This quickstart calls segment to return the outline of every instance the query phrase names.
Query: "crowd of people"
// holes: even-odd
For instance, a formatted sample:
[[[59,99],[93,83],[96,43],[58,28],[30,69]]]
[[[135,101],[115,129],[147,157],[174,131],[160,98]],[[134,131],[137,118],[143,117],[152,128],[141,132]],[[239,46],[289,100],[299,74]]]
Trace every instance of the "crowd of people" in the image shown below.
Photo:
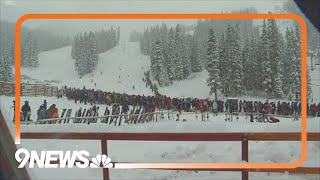
[[[57,109],[55,104],[52,104],[48,109],[47,106],[47,102],[45,99],[42,105],[41,104],[37,112],[37,120],[46,119],[57,118],[59,117],[58,113],[58,109]],[[29,101],[25,101],[25,102],[21,109],[20,118],[21,121],[32,121],[30,117],[31,117],[31,108],[29,104]],[[15,113],[15,101],[13,101],[13,107]],[[13,118],[13,122],[15,119],[15,115]]]
[[[141,80],[146,83],[146,87],[149,87],[156,96],[159,94],[157,85],[154,83],[152,83],[150,76],[150,70],[145,72],[144,71],[144,75],[145,77]]]
[[[180,112],[182,111],[187,112],[193,112],[197,111],[204,112],[250,112],[259,113],[265,110],[267,114],[288,115],[292,116],[301,114],[301,102],[269,102],[268,100],[264,102],[258,101],[250,101],[234,99],[230,99],[226,101],[192,98],[173,98],[157,93],[153,96],[135,95],[129,95],[124,93],[106,92],[100,90],[86,89],[84,86],[82,89],[76,88],[69,88],[65,86],[63,91],[68,100],[74,100],[76,104],[78,101],[85,104],[89,102],[91,104],[104,104],[111,105],[115,103],[122,105],[137,106],[142,106],[146,107],[154,105],[156,106],[157,110],[172,110]],[[318,105],[314,104],[307,105],[307,109],[308,115],[320,117],[320,102]]]
[[[61,90],[62,94],[58,94],[60,99],[64,95],[69,101],[73,101],[76,103],[91,104],[89,105],[105,104],[111,106],[115,104],[125,107],[132,106],[140,106],[146,109],[155,109],[159,111],[167,110],[180,112],[193,112],[208,113],[212,112],[215,113],[230,112],[228,113],[241,112],[262,113],[269,114],[278,115],[299,116],[301,113],[301,102],[269,102],[268,100],[264,102],[258,101],[250,101],[234,99],[229,99],[225,101],[219,100],[202,99],[194,98],[173,98],[159,94],[157,90],[154,96],[135,95],[129,95],[125,93],[109,92],[98,90],[82,88],[73,88],[65,86]],[[52,104],[48,109],[46,100],[43,102],[37,111],[37,119],[43,119],[58,118],[58,110],[55,104]],[[308,116],[316,117],[320,117],[320,102],[316,106],[315,102],[311,104],[307,103],[307,112]],[[21,109],[23,120],[30,120],[31,109],[27,100]]]

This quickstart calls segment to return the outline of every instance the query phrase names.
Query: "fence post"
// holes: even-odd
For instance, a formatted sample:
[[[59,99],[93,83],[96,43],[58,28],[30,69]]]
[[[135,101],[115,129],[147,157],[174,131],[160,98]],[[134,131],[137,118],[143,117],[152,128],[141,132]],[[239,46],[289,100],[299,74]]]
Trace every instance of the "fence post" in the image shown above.
[[[107,155],[108,157],[107,144],[107,140],[105,139],[101,139],[101,153]],[[109,169],[107,168],[103,168],[103,180],[107,180],[111,179],[109,177]]]
[[[244,135],[242,141],[242,161],[244,161],[248,162],[248,142],[247,135]],[[242,171],[242,180],[247,180],[249,179],[248,175],[248,171],[244,169]]]

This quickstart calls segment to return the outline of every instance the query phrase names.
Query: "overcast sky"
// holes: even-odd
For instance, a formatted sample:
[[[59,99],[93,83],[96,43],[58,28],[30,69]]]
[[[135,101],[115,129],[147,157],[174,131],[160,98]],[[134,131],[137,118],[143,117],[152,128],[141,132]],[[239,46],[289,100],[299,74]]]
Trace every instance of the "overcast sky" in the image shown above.
[[[0,0],[0,19],[12,22],[15,22],[21,15],[29,13],[214,13],[227,12],[236,9],[251,7],[255,8],[262,13],[266,13],[269,11],[275,11],[275,7],[281,7],[285,0],[200,0],[148,0]],[[103,28],[108,28],[112,25],[121,27],[121,32],[122,38],[127,38],[128,34],[133,30],[141,31],[146,27],[152,25],[159,24],[163,21],[173,25],[178,23],[189,24],[194,24],[195,21],[186,20],[110,20],[44,20],[31,20],[24,23],[25,26],[42,29],[49,30],[55,33],[60,34],[74,35],[76,33],[91,30],[95,30]]]

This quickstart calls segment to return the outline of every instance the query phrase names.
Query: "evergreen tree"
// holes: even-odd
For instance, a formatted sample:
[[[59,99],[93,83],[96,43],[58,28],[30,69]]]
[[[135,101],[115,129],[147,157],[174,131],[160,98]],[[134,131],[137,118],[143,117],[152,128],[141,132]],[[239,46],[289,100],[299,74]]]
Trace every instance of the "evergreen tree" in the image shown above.
[[[37,41],[38,40],[34,40],[31,42],[30,55],[30,66],[33,67],[38,67],[39,64],[38,55],[40,51]]]
[[[214,32],[212,28],[210,28],[209,32],[209,36],[207,42],[208,46],[207,44],[207,68],[206,68],[209,74],[209,78],[207,80],[208,85],[210,88],[210,95],[215,94],[215,98],[217,101],[217,94],[220,89],[221,91],[221,83],[219,73],[220,75],[218,59],[217,45]]]
[[[275,19],[268,19],[267,28],[268,49],[269,50],[270,64],[272,73],[271,74],[272,87],[276,98],[281,98],[283,94],[282,87],[283,83],[282,82],[282,68],[281,70],[282,64],[281,58],[282,56],[281,47],[282,45],[280,39],[281,39],[281,35],[278,29]]]
[[[176,79],[179,80],[183,80],[185,76],[184,71],[184,67],[185,67],[183,63],[185,62],[184,57],[182,34],[180,25],[179,24],[176,26],[175,39],[175,43],[176,51],[175,49],[177,59],[175,63],[175,69]]]
[[[274,96],[273,88],[272,83],[272,78],[271,80],[272,74],[270,55],[270,49],[269,51],[270,46],[268,46],[268,40],[267,29],[265,19],[263,22],[262,29],[262,33],[260,39],[260,55],[262,66],[262,86],[264,91],[267,92],[268,98],[273,98]]]
[[[198,41],[196,37],[194,35],[192,38],[191,47],[191,52],[190,50],[191,54],[190,57],[192,72],[200,72],[202,69],[200,55],[200,46]]]
[[[229,63],[226,56],[226,43],[224,33],[222,33],[219,40],[218,51],[218,60],[220,73],[220,77],[222,86],[222,92],[225,94],[227,94],[229,89],[228,90],[229,85],[228,76],[227,72],[228,72]]]
[[[5,55],[0,61],[0,82],[13,82],[13,76],[12,69],[11,69],[9,60]]]
[[[241,48],[240,41],[239,37],[238,30],[230,25],[229,25],[227,29],[226,38],[226,45],[228,48],[226,49],[227,61],[229,61],[230,66],[228,70],[228,76],[230,76],[226,79],[228,80],[231,93],[232,96],[238,96],[242,94],[244,92],[242,84],[242,79],[243,75],[242,74],[242,70],[243,66],[241,62],[241,52],[240,54]]]
[[[152,49],[151,66],[151,71],[154,79],[155,79],[159,82],[160,69],[161,69],[162,64],[164,61],[163,55],[161,42],[159,38],[158,37],[154,44]]]
[[[98,62],[98,56],[96,43],[96,39],[93,33],[94,32],[90,32],[88,38],[88,47],[87,47],[89,52],[88,53],[88,73],[92,72],[96,66]]]
[[[169,34],[169,40],[168,63],[168,75],[170,80],[172,81],[176,79],[177,79],[175,72],[176,72],[176,65],[175,67],[177,60],[177,56],[175,44],[175,40],[174,37],[175,37],[173,28],[171,28]]]
[[[293,72],[294,66],[296,66],[295,62],[294,64],[294,59],[293,54],[294,56],[293,39],[293,34],[292,29],[287,28],[286,30],[285,37],[285,43],[283,57],[283,64],[282,62],[283,68],[283,90],[285,94],[291,94],[293,93],[288,91],[292,91],[292,86],[293,80],[295,76],[295,75],[292,74],[297,72]]]
[[[247,90],[250,90],[254,88],[253,74],[254,70],[254,63],[251,54],[250,50],[252,50],[251,42],[250,41],[248,37],[247,37],[244,44],[242,51],[242,53],[241,58],[244,66],[243,68],[244,80],[244,85]]]
[[[302,58],[301,51],[301,37],[299,29],[297,25],[293,33],[292,43],[293,45],[293,58],[292,63],[296,63],[293,66],[292,72],[293,82],[292,81],[293,87],[293,92],[296,92],[301,90],[301,56]]]
[[[86,73],[86,61],[87,57],[86,50],[85,42],[86,38],[84,37],[86,37],[86,33],[82,34],[80,34],[79,41],[79,59],[77,59],[78,63],[78,68],[77,66],[78,73],[80,76],[81,79]]]
[[[191,64],[190,59],[189,52],[191,51],[188,51],[189,47],[188,48],[187,43],[185,39],[184,42],[182,45],[181,53],[182,57],[183,71],[183,78],[186,79],[192,72]]]

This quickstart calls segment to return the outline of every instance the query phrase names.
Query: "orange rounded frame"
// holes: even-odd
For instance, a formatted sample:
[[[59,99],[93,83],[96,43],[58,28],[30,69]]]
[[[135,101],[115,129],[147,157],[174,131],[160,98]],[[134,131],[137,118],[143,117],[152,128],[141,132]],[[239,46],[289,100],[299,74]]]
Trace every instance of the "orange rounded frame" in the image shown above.
[[[303,18],[294,14],[27,14],[22,16],[17,20],[15,30],[15,102],[15,143],[20,144],[20,82],[20,51],[21,27],[23,22],[30,19],[290,19],[295,20],[300,24],[301,30],[301,40],[302,44],[301,49],[302,54],[301,71],[301,112],[302,117],[301,134],[301,145],[302,149],[299,160],[293,163],[116,163],[114,168],[142,168],[165,169],[177,169],[181,168],[188,169],[209,169],[213,168],[220,169],[276,169],[289,169],[298,167],[303,164],[304,160],[306,159],[307,145],[307,115],[306,111],[307,101],[307,57],[307,44],[306,46],[307,33],[306,24]]]

